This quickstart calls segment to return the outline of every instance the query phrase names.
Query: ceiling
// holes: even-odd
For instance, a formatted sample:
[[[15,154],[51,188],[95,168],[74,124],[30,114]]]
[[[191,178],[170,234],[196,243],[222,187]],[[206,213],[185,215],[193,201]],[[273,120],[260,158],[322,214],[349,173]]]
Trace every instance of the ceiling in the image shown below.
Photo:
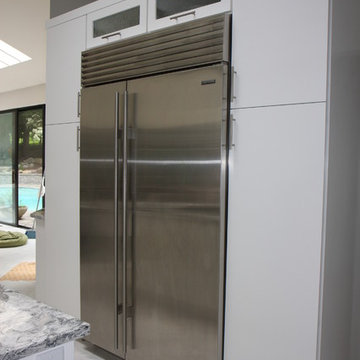
[[[0,69],[0,93],[16,90],[45,83],[46,55],[46,22],[49,18],[50,0],[0,0],[0,39],[24,53],[32,58],[32,60],[2,69]]]

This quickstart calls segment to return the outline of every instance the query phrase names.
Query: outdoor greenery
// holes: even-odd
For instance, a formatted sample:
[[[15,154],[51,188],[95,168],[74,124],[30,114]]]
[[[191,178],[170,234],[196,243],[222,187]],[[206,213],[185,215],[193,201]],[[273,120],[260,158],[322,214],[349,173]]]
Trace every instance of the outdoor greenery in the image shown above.
[[[14,117],[13,113],[1,113],[0,116],[0,166],[6,166],[11,165],[14,154],[12,150],[13,148],[13,143],[12,134],[14,130]]]
[[[28,110],[30,111],[25,111],[20,114],[19,125],[19,144],[31,145],[34,144],[38,145],[43,143],[43,127],[42,110]]]
[[[42,169],[43,145],[44,138],[43,135],[43,108],[36,108],[34,109],[24,110],[19,112],[18,117],[18,132],[19,136],[18,143],[18,168],[20,172],[31,169],[33,172],[36,168],[41,175]]]

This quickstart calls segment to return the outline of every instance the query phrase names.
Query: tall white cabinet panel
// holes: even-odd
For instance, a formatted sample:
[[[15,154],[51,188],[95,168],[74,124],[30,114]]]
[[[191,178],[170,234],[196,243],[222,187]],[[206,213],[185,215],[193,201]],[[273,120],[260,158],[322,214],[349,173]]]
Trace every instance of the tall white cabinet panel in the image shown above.
[[[277,0],[233,0],[233,64],[237,73],[235,84],[236,101],[232,103],[232,108],[238,108],[268,105],[325,101],[326,95],[327,52],[328,24],[328,0],[309,0],[299,1]]]
[[[80,317],[80,279],[79,256],[79,153],[77,149],[77,123],[72,124],[50,125],[46,126],[46,194],[45,227],[46,238],[44,243],[46,247],[47,261],[47,283],[41,288],[46,289],[46,295],[43,301],[61,310],[74,316]]]
[[[230,153],[228,246],[225,330],[225,360],[316,360],[321,252],[321,240],[324,167],[325,129],[325,103],[298,105],[236,110],[234,116],[236,120],[235,131],[235,147]]]
[[[47,124],[71,123],[79,120],[77,115],[78,109],[77,93],[80,89],[81,83],[81,52],[85,50],[86,36],[86,17],[84,16],[47,29],[47,59],[46,110],[46,120]]]

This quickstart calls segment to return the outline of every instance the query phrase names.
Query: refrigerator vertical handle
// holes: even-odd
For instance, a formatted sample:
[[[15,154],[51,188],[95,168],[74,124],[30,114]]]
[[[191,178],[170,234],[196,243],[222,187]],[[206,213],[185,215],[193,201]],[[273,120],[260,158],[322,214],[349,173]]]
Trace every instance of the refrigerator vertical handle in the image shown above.
[[[127,147],[128,117],[128,93],[125,89],[124,96],[124,113],[123,136],[123,189],[122,187],[123,195],[123,203],[122,232],[123,230],[122,236],[123,256],[122,260],[123,264],[123,271],[122,273],[123,277],[122,281],[123,285],[123,297],[122,301],[123,305],[123,348],[124,354],[126,354],[127,348],[127,183],[128,173],[127,164],[128,160]]]
[[[115,123],[114,130],[115,128],[114,137],[114,252],[115,274],[115,300],[115,332],[114,330],[115,337],[114,341],[115,349],[118,349],[118,316],[117,318],[118,310],[118,290],[117,286],[118,282],[118,174],[118,167],[119,153],[118,144],[119,122],[119,92],[115,92]]]

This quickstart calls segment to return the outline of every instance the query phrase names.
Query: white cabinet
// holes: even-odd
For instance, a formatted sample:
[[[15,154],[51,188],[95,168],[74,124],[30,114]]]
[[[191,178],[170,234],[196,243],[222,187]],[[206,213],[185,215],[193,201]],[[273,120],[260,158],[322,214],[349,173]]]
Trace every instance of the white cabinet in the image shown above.
[[[77,94],[81,86],[81,52],[85,49],[86,33],[86,17],[83,16],[47,29],[47,67],[46,71],[47,75],[46,92],[46,123],[51,124],[70,123],[75,121],[79,121],[78,114],[78,105]]]
[[[233,64],[237,73],[235,85],[236,101],[232,104],[232,108],[239,108],[281,104],[314,102],[326,100],[328,24],[328,0],[310,0],[298,1],[276,0],[233,0],[233,43],[232,50]]]
[[[47,32],[47,59],[46,114],[45,174],[46,190],[44,233],[45,237],[39,244],[39,253],[46,254],[46,264],[39,268],[39,284],[37,284],[37,292],[43,301],[65,312],[78,317],[80,312],[79,245],[79,154],[77,150],[79,118],[77,94],[81,86],[81,52],[85,49],[86,39],[86,16],[82,16],[55,26],[49,26]]]
[[[226,12],[231,10],[231,0],[205,0],[200,2],[191,0],[189,1],[183,1],[179,0],[175,1],[159,0],[148,0],[148,30],[150,31],[174,25],[179,23],[201,18],[218,13]],[[204,5],[199,8],[199,3]]]
[[[87,14],[87,48],[102,45],[123,39],[146,32],[147,12],[147,0],[125,0],[118,3]]]
[[[42,300],[50,305],[76,317],[80,317],[80,279],[79,256],[79,153],[77,149],[77,129],[80,124],[46,125],[46,164],[45,168],[46,186],[45,221],[45,231],[46,237],[39,245],[47,247],[42,253],[47,253],[46,283],[41,288]]]
[[[235,148],[230,152],[228,249],[225,327],[225,360],[290,360],[316,360],[320,275],[323,198],[325,135],[325,103],[315,104],[269,107],[234,111],[235,125]]]
[[[49,265],[47,260],[48,256],[47,251],[46,237],[45,228],[45,219],[36,219],[35,227],[36,229],[36,274],[35,293],[37,301],[45,302],[47,295],[47,285],[50,280],[47,275]]]

